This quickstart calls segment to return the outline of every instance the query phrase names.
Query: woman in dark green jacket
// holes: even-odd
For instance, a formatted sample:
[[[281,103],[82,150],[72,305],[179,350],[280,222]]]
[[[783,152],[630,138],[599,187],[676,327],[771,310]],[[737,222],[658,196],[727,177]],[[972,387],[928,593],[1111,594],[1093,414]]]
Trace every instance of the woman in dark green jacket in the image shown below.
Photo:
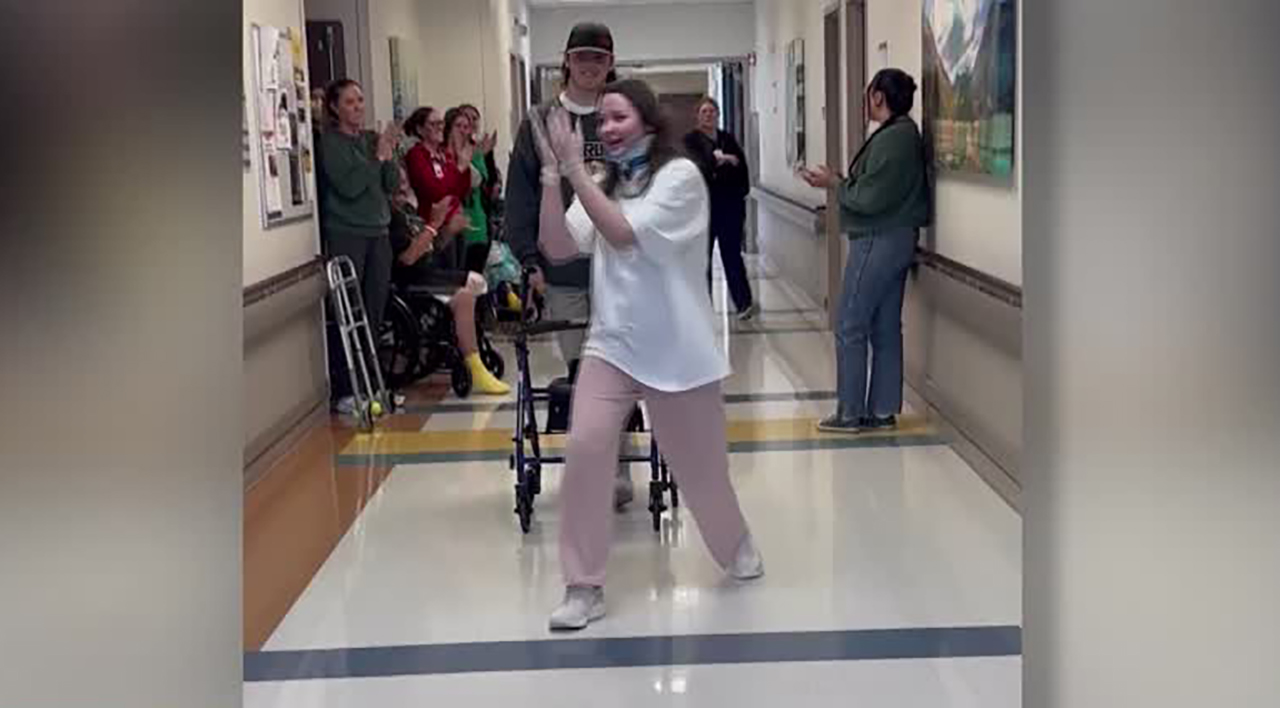
[[[913,261],[920,228],[929,222],[930,202],[924,145],[918,128],[910,116],[917,86],[911,76],[897,68],[879,71],[866,90],[867,118],[880,124],[853,161],[845,178],[824,167],[802,171],[802,177],[813,187],[837,189],[841,229],[851,241],[840,299],[840,309],[835,335],[836,342],[838,406],[836,412],[817,425],[824,432],[853,433],[894,427],[902,406],[903,372],[902,309],[908,271]],[[872,363],[868,378],[868,352]]]
[[[351,258],[361,285],[362,297],[370,325],[376,330],[381,325],[384,307],[389,297],[392,265],[389,225],[391,220],[390,197],[398,189],[400,174],[394,151],[399,139],[399,129],[393,122],[381,134],[364,128],[365,100],[359,84],[349,78],[332,83],[325,92],[329,124],[320,137],[318,184],[321,208],[320,221],[323,248],[328,258],[345,255]]]

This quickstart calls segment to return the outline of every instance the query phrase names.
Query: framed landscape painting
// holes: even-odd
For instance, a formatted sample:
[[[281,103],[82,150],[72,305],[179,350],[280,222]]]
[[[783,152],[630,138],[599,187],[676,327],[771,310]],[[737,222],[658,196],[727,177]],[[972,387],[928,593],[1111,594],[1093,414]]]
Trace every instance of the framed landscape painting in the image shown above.
[[[1014,171],[1015,133],[1017,30],[1015,0],[923,0],[923,88],[924,132],[931,145],[935,163],[944,170],[1008,177]]]

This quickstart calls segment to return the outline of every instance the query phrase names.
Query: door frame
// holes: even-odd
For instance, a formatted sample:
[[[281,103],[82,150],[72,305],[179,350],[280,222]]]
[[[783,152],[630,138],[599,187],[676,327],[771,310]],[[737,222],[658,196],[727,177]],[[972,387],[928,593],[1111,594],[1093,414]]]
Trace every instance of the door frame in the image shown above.
[[[823,112],[826,144],[823,162],[835,170],[842,170],[844,152],[841,148],[842,108],[845,94],[841,59],[843,43],[840,39],[842,12],[841,5],[836,5],[823,14],[824,95]],[[834,189],[828,189],[826,197],[825,219],[824,226],[826,266],[823,277],[824,307],[827,313],[828,325],[834,330],[838,321],[839,297],[842,274],[840,255],[842,237],[839,226],[839,207]]]
[[[824,39],[828,36],[830,28],[827,22],[834,21],[839,39],[834,51],[824,47],[827,92],[825,112],[828,118],[826,159],[831,167],[842,172],[862,145],[866,134],[866,122],[862,87],[867,84],[866,17],[866,0],[846,0],[832,6],[824,15]],[[838,323],[840,298],[849,245],[840,228],[839,218],[840,208],[833,188],[827,192],[825,216],[827,268],[825,274],[825,303],[829,325],[834,329]]]

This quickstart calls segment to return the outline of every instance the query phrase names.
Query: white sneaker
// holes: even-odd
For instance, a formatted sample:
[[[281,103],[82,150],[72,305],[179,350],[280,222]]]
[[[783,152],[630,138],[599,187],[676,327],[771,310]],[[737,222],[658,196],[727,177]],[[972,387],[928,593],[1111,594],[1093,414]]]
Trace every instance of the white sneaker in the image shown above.
[[[334,406],[334,411],[341,415],[355,415],[355,400],[354,396],[345,396],[337,401]]]
[[[737,550],[733,563],[729,570],[729,574],[737,580],[751,580],[759,577],[764,574],[763,560],[759,552],[754,545],[751,535],[749,533],[741,543]]]
[[[605,609],[603,588],[597,587],[571,586],[566,589],[565,598],[561,605],[554,610],[550,618],[550,629],[555,630],[581,630],[589,624],[604,617],[606,613]]]

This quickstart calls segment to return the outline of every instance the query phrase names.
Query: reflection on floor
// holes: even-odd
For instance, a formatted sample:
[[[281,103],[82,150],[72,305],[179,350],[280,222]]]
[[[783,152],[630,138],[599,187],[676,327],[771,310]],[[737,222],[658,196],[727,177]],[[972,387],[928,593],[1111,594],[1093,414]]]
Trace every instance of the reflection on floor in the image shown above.
[[[667,511],[656,534],[642,502],[616,517],[607,619],[576,636],[550,636],[545,619],[562,592],[556,555],[559,468],[548,468],[530,534],[521,534],[512,507],[511,398],[457,400],[437,382],[412,390],[407,410],[375,434],[357,435],[340,422],[316,432],[249,494],[246,528],[246,707],[404,705],[465,699],[479,706],[506,700],[524,705],[755,705],[1018,706],[1020,688],[1020,519],[954,453],[929,420],[908,410],[898,431],[850,438],[818,435],[811,424],[833,406],[834,362],[823,313],[765,269],[754,280],[763,313],[745,325],[724,314],[723,282],[716,283],[723,338],[735,370],[726,387],[734,481],[765,558],[769,573],[755,585],[727,582],[711,563],[686,510]],[[544,381],[563,370],[550,341],[533,346],[534,379]],[[648,467],[636,464],[632,470],[643,492]]]

